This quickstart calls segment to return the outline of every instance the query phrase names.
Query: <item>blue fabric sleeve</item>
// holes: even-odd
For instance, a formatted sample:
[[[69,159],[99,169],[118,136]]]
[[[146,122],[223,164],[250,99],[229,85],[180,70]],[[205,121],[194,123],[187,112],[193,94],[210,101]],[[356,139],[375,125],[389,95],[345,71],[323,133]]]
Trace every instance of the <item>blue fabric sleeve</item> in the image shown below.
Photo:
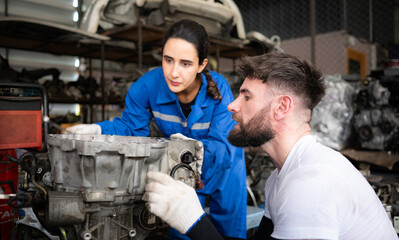
[[[122,117],[117,117],[112,120],[114,121],[105,121],[97,123],[102,129],[102,134],[116,135],[133,136],[149,136],[149,124],[152,116],[149,110],[149,99],[148,92],[149,92],[145,83],[147,78],[152,76],[152,74],[147,75],[143,75],[139,80],[132,84],[125,98],[125,109],[122,113]]]
[[[211,75],[217,84],[222,95],[222,101],[215,105],[208,135],[206,139],[201,139],[204,145],[204,161],[202,177],[208,179],[215,174],[231,167],[232,163],[236,158],[238,156],[243,157],[236,151],[242,151],[242,149],[238,149],[230,144],[227,139],[230,130],[234,127],[235,123],[232,119],[232,113],[227,110],[227,107],[234,99],[231,89],[224,77],[219,74],[215,74]]]

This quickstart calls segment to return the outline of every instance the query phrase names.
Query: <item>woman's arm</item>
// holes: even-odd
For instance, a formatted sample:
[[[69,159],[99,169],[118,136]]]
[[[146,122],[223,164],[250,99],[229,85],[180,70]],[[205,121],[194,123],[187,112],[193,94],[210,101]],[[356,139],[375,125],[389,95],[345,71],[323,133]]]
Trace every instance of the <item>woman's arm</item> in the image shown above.
[[[232,118],[232,113],[227,110],[227,107],[234,99],[231,89],[226,80],[219,74],[212,73],[212,76],[217,84],[222,95],[222,101],[215,105],[207,139],[201,139],[204,145],[204,162],[202,178],[209,179],[214,174],[224,170],[230,168],[233,162],[238,158],[243,158],[243,149],[235,147],[230,144],[227,139],[229,132],[233,128],[236,123]]]
[[[149,72],[144,75],[138,80],[132,84],[125,98],[125,108],[122,113],[122,117],[116,117],[111,121],[105,121],[97,123],[101,126],[102,134],[118,135],[131,136],[149,136],[149,125],[152,115],[149,109],[149,91],[148,87],[146,83],[152,78],[156,78],[158,75],[152,72]]]

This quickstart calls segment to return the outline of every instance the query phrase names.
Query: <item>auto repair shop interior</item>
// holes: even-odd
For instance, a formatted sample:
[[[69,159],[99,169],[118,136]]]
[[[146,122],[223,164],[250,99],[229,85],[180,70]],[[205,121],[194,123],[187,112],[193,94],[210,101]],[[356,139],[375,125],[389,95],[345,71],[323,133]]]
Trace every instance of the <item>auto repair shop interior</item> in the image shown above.
[[[325,98],[312,110],[311,133],[319,142],[343,154],[369,183],[380,200],[395,230],[399,232],[399,1],[385,0],[333,1],[311,0],[299,1],[289,0],[60,0],[2,0],[0,4],[0,232],[2,240],[17,239],[169,239],[169,225],[148,211],[142,199],[148,168],[169,173],[179,158],[189,161],[196,152],[195,146],[189,142],[182,144],[165,137],[154,121],[149,124],[150,134],[140,138],[125,136],[65,134],[68,127],[83,124],[90,124],[121,117],[128,91],[141,76],[162,64],[163,37],[167,29],[181,19],[190,19],[204,26],[209,38],[208,69],[221,74],[227,81],[235,98],[239,97],[242,80],[237,70],[241,57],[273,53],[284,53],[304,58],[322,71],[327,88]],[[246,224],[247,238],[251,239],[257,230],[265,210],[265,183],[276,167],[269,156],[256,147],[245,147],[247,202]],[[188,169],[180,169],[177,179],[196,185]],[[142,168],[122,162],[133,160]],[[114,163],[111,174],[107,164]],[[207,201],[204,212],[211,210]]]

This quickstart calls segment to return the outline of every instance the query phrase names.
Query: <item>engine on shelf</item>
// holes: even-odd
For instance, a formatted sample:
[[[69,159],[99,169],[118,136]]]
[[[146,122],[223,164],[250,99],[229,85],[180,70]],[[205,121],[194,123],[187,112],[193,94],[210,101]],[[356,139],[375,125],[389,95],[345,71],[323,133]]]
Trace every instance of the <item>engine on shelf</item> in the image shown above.
[[[399,125],[399,118],[397,112],[397,107],[393,104],[390,103],[391,91],[386,87],[384,87],[379,79],[373,77],[369,77],[362,81],[362,84],[356,96],[357,111],[354,116],[354,121],[353,125],[359,142],[361,147],[365,149],[380,150],[392,150],[396,152],[399,139],[398,129]]]

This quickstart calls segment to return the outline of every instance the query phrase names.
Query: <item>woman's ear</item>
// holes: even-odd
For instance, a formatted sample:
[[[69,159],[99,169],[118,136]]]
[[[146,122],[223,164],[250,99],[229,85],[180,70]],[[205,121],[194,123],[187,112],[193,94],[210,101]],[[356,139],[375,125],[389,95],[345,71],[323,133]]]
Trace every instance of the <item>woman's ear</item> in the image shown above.
[[[275,110],[275,118],[276,120],[280,120],[284,118],[292,109],[293,105],[293,100],[291,96],[287,95],[281,95],[283,96],[279,96],[277,100],[277,106]]]
[[[199,67],[198,72],[196,73],[201,73],[207,65],[208,64],[208,60],[209,59],[205,58],[202,63]]]

